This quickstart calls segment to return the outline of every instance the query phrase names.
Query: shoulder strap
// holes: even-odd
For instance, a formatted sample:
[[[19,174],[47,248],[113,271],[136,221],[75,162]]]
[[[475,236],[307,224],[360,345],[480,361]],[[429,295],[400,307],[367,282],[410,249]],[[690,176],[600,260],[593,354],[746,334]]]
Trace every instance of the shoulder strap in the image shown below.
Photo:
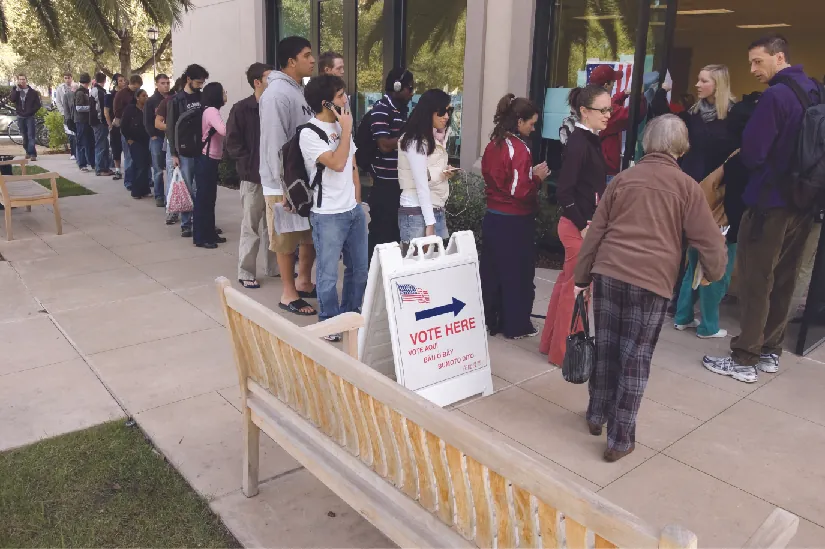
[[[319,128],[315,125],[311,123],[306,123],[306,124],[299,126],[296,133],[300,134],[301,130],[306,129],[310,129],[314,131],[325,143],[329,144],[329,139],[326,133]]]
[[[809,96],[799,84],[792,78],[785,76],[778,76],[777,79],[778,83],[783,84],[790,88],[794,92],[803,108],[803,110],[806,110],[812,106],[812,102]]]

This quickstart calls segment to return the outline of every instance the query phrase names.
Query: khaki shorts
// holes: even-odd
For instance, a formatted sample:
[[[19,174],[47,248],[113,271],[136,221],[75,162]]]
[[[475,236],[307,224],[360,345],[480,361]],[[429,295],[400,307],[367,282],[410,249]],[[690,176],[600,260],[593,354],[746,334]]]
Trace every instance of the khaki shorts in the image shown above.
[[[302,231],[279,234],[274,231],[273,205],[283,202],[283,196],[265,196],[266,207],[267,227],[269,238],[269,246],[270,250],[276,253],[290,254],[295,252],[299,246],[306,244],[312,245],[313,243],[311,230]]]

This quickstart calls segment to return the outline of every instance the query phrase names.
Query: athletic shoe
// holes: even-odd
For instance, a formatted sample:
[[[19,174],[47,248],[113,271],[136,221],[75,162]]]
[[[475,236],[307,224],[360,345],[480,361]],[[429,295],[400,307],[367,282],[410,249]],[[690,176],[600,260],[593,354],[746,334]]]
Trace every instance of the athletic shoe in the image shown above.
[[[73,155],[71,155],[70,157],[70,161],[71,160],[75,161],[76,159],[77,158]]]
[[[122,174],[119,172],[115,172],[112,178],[114,180],[118,180],[122,179]]]
[[[724,338],[728,335],[727,331],[724,329],[720,329],[719,331],[714,334],[710,335],[705,335],[697,334],[697,337],[701,339]]]
[[[80,168],[80,171],[86,173],[92,172],[91,171],[91,169],[87,166],[83,166],[85,167]]]
[[[528,333],[520,336],[513,337],[512,339],[515,340],[519,340],[527,338],[535,337],[539,335],[539,331],[536,327],[531,325],[532,327],[531,332]]]
[[[700,322],[698,319],[694,319],[691,323],[687,324],[674,324],[675,329],[680,331],[684,331],[688,329],[693,329],[697,328],[700,324]]]
[[[775,354],[768,353],[761,354],[759,363],[757,364],[757,368],[761,371],[767,373],[777,373],[779,370],[779,356]]]
[[[165,221],[166,225],[173,225],[178,223],[179,219],[178,213],[169,212],[171,213],[167,213]]]
[[[182,228],[181,231],[181,237],[186,238],[192,238],[193,234],[192,228]]]
[[[754,383],[758,381],[756,367],[737,364],[731,357],[718,357],[704,356],[703,361],[704,367],[713,372],[722,375],[729,376],[738,381],[746,383]]]
[[[159,207],[166,207],[166,203],[165,198],[161,197],[157,197],[156,199],[155,197],[156,206]]]
[[[33,162],[36,162],[37,160],[37,156],[33,156],[29,159]]]

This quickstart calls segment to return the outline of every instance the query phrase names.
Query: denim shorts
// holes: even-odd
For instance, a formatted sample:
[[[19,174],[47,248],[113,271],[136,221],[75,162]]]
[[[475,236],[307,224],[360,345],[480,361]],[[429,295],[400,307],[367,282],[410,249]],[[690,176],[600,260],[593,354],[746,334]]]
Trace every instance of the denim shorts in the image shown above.
[[[420,208],[407,208],[403,207],[399,209],[398,220],[401,242],[409,242],[415,238],[421,238],[425,236],[426,226],[423,214],[420,212]],[[449,238],[449,233],[446,224],[445,209],[437,208],[433,209],[435,220],[435,234],[445,240]]]

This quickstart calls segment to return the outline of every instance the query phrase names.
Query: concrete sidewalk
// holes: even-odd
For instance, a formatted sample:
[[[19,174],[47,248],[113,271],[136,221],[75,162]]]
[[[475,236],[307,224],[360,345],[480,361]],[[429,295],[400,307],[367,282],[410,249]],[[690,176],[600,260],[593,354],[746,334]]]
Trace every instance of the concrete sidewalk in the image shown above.
[[[132,200],[120,182],[80,173],[66,155],[41,157],[37,164],[87,186],[99,195],[61,199],[65,235],[55,236],[52,213],[43,208],[14,212],[16,240],[7,244],[1,228],[0,295],[0,450],[120,417],[133,416],[157,446],[206,499],[245,546],[338,547],[384,547],[392,544],[267,438],[263,438],[261,495],[247,500],[241,493],[241,439],[238,389],[231,351],[213,282],[220,274],[236,282],[240,205],[236,191],[218,189],[217,222],[230,242],[214,250],[199,249],[164,222],[164,212],[150,200]],[[825,547],[825,398],[825,349],[805,359],[786,354],[780,375],[761,374],[758,384],[746,385],[709,373],[700,364],[702,353],[726,349],[728,340],[702,341],[666,326],[654,358],[654,367],[639,418],[637,452],[613,465],[600,460],[605,441],[591,436],[582,427],[588,389],[564,383],[559,371],[537,352],[538,339],[510,342],[496,337],[490,340],[496,394],[462,403],[452,412],[467,415],[483,428],[543,460],[553,470],[588,487],[658,526],[676,522],[696,531],[702,547],[740,547],[777,505],[803,518],[793,547]],[[544,315],[556,274],[542,269],[538,274],[535,312]],[[263,288],[247,294],[278,312],[279,281],[261,276]],[[722,326],[736,332],[736,324],[728,317]]]

